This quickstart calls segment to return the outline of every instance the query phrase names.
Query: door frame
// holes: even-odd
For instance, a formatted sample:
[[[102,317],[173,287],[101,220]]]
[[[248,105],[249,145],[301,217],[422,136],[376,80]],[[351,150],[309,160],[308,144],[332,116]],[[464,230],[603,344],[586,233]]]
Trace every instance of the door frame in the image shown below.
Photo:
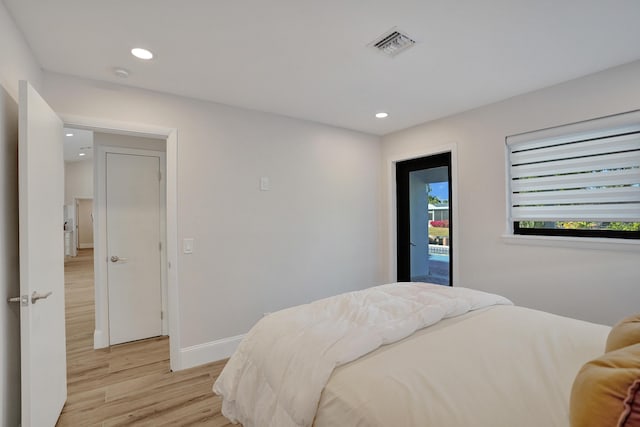
[[[137,123],[108,120],[98,118],[61,114],[60,116],[66,126],[106,133],[153,138],[166,141],[166,243],[167,311],[170,352],[170,367],[172,371],[182,370],[179,302],[178,259],[177,206],[178,189],[177,184],[177,159],[178,129]],[[94,349],[109,347],[108,334],[104,334],[104,326],[108,324],[108,313],[96,306],[94,340]],[[94,267],[97,275],[98,267],[98,258],[94,255]],[[96,233],[96,219],[94,214],[94,237]],[[94,178],[94,191],[97,184]]]
[[[453,206],[452,213],[450,220],[452,228],[455,229],[458,241],[452,246],[452,258],[456,261],[452,263],[451,282],[456,284],[456,286],[462,286],[459,279],[459,252],[460,242],[459,236],[461,236],[458,211],[460,209],[458,201],[458,186],[457,147],[455,143],[452,143],[421,150],[417,150],[408,154],[400,154],[392,156],[387,162],[387,216],[388,220],[387,224],[388,251],[387,255],[388,275],[388,282],[397,282],[397,207],[396,184],[396,163],[409,160],[450,152],[451,154],[451,185],[452,199],[449,203]]]
[[[100,306],[100,312],[106,314],[106,323],[102,324],[101,332],[110,346],[109,312],[110,308],[109,302],[108,273],[108,238],[106,220],[107,216],[106,171],[106,159],[108,154],[137,155],[155,157],[159,157],[161,178],[159,186],[166,186],[166,152],[147,149],[100,145],[94,148],[95,155],[94,164],[95,168],[94,177],[96,202],[94,206],[94,231],[98,231],[94,236],[94,254],[96,270],[96,297],[95,301],[96,309]],[[166,190],[160,193],[160,239],[161,245],[160,256],[161,262],[160,266],[161,274],[161,311],[168,315],[167,265],[166,251],[167,247],[167,233],[166,220],[167,210]],[[162,336],[169,335],[168,316],[162,316],[161,325]]]

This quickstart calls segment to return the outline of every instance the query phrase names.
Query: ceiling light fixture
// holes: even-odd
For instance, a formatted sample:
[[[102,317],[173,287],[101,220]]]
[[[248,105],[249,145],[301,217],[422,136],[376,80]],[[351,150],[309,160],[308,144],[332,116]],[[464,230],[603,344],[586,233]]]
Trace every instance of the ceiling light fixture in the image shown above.
[[[82,153],[82,152],[77,155],[81,156],[85,156],[86,154],[87,153]]]
[[[152,59],[154,55],[153,54],[152,52],[146,49],[142,48],[133,48],[130,53],[140,59],[147,60],[148,60]]]
[[[71,137],[75,135],[72,133],[67,133],[65,134],[67,137]]]
[[[375,114],[375,117],[381,119],[386,118],[390,115],[388,113],[384,112],[379,112]]]

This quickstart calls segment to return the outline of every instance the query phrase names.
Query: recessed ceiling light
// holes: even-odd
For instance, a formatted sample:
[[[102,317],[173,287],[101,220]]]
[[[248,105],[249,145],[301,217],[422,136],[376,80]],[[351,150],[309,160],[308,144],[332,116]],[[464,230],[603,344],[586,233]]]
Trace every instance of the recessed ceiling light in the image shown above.
[[[82,152],[77,155],[81,156],[85,156],[86,154],[87,153],[82,153]]]
[[[379,112],[375,114],[375,117],[380,119],[385,118],[386,118],[390,115],[388,113],[384,112]]]
[[[67,133],[65,134],[67,137],[71,137],[75,135],[72,133]]]
[[[138,58],[145,60],[149,60],[153,58],[153,53],[150,51],[146,49],[142,48],[133,48],[131,51],[132,55],[136,56]]]

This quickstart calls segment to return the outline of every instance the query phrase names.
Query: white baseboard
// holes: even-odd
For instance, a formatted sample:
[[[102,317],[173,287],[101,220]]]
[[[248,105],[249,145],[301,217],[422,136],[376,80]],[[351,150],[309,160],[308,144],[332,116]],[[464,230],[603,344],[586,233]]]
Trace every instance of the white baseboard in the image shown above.
[[[94,349],[97,349],[109,347],[108,337],[106,337],[102,330],[95,329],[94,332]]]
[[[79,243],[78,245],[79,249],[81,249],[94,248],[94,244],[92,243]]]
[[[244,336],[244,334],[214,341],[184,348],[180,350],[180,369],[186,369],[200,365],[220,360],[225,359],[231,356]]]

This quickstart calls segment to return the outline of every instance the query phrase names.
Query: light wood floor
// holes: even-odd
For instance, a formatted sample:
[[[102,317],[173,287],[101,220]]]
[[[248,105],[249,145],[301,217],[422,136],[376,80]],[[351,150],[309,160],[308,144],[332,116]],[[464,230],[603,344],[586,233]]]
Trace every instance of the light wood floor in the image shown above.
[[[65,263],[65,278],[68,398],[57,426],[162,426],[166,425],[187,426],[232,426],[220,413],[221,400],[211,392],[211,387],[224,365],[224,361],[174,373],[169,370],[169,338],[157,338],[114,346],[108,349],[93,350],[94,313],[93,254],[91,249],[79,250],[79,256],[71,259]]]

